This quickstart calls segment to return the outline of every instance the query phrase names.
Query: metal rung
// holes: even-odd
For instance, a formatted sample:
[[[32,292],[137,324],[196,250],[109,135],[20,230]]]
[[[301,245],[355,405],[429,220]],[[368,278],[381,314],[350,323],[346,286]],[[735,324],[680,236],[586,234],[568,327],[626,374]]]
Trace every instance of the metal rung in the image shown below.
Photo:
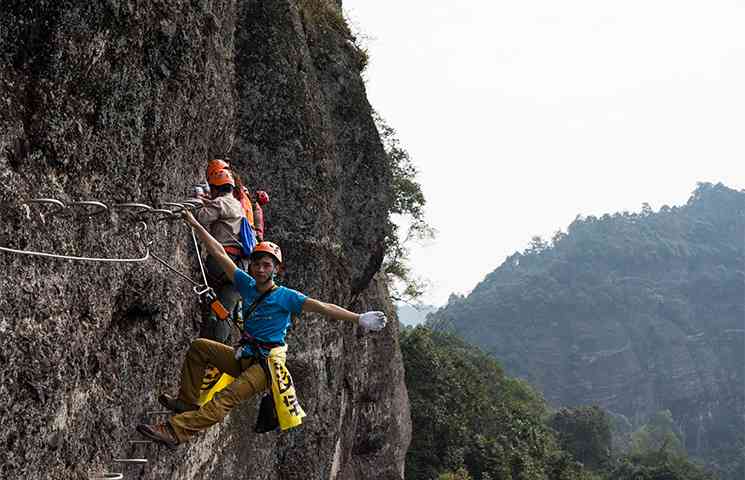
[[[74,202],[69,202],[67,205],[68,211],[75,207],[82,207],[83,212],[79,215],[91,217],[104,213],[108,211],[107,205],[97,201],[76,201]],[[93,211],[85,211],[90,209],[93,208]]]
[[[131,214],[138,215],[146,211],[152,210],[154,208],[146,204],[136,203],[124,203],[120,204],[115,204],[111,206],[111,210],[123,210],[128,211],[129,209]]]
[[[163,202],[162,205],[164,207],[172,207],[171,211],[173,214],[177,214],[181,212],[186,208],[182,203],[170,202]]]
[[[102,473],[101,476],[96,476],[90,477],[90,480],[122,480],[124,477],[122,473],[106,472],[107,473]]]
[[[170,210],[166,209],[157,209],[153,208],[153,209],[148,210],[137,213],[139,217],[142,218],[146,216],[159,216],[163,217],[162,220],[172,219],[174,216],[174,212]]]
[[[113,459],[113,462],[119,463],[138,464],[147,464],[148,460],[144,458],[135,458],[131,459],[127,458],[123,458],[121,459]]]
[[[191,211],[194,211],[199,209],[203,207],[205,205],[199,200],[194,199],[190,199],[182,202],[185,208]]]
[[[147,223],[143,221],[140,221],[135,224],[134,234],[139,235],[147,231],[148,227]]]
[[[28,204],[33,204],[52,205],[57,208],[47,213],[50,215],[54,215],[66,208],[65,204],[59,200],[47,198],[34,198],[20,203],[21,205]]]

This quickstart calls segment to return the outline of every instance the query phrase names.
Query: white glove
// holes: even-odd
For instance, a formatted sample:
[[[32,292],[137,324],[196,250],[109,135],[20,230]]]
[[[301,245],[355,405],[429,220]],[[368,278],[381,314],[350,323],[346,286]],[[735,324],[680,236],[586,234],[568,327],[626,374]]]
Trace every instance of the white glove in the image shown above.
[[[361,314],[359,318],[359,324],[365,332],[370,331],[378,331],[382,329],[386,326],[387,319],[384,313],[380,311],[372,311]]]

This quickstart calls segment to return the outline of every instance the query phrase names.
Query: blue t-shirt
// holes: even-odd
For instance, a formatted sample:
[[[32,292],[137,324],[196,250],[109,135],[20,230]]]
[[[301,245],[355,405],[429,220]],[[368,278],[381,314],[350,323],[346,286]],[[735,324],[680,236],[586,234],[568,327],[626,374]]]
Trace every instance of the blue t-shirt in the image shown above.
[[[291,321],[291,313],[300,314],[307,296],[297,291],[281,286],[266,296],[250,316],[246,316],[248,309],[261,294],[256,288],[256,281],[244,271],[237,269],[234,276],[234,284],[243,299],[244,317],[244,330],[261,342],[284,344],[286,333]],[[243,356],[250,356],[252,352],[250,346],[246,345],[243,352]]]

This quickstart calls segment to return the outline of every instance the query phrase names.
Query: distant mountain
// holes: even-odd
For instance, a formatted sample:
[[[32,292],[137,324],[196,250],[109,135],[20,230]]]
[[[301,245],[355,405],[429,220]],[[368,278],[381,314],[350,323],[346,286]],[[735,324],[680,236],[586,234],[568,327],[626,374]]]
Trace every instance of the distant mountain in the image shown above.
[[[438,307],[431,305],[423,305],[415,307],[407,304],[398,304],[396,307],[399,321],[404,325],[409,326],[416,326],[424,323],[428,314],[436,311]]]
[[[428,324],[434,329],[454,332],[498,358],[508,374],[521,377],[540,388],[549,402],[555,405],[597,405],[628,418],[635,426],[660,409],[669,409],[684,433],[686,449],[692,454],[720,462],[725,449],[737,451],[745,442],[745,193],[720,185],[700,184],[685,206],[665,207],[654,213],[646,204],[641,212],[577,218],[564,233],[559,231],[549,243],[537,237],[526,251],[512,255],[465,297],[452,296],[446,307],[431,315]]]

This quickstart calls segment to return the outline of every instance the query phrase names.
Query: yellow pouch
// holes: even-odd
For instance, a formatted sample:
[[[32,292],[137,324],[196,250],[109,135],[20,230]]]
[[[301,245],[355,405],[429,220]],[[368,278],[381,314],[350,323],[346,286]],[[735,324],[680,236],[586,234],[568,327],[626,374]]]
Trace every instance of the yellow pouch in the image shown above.
[[[197,402],[199,406],[201,406],[210,401],[216,393],[222,390],[234,381],[234,377],[220,371],[214,367],[210,367],[205,372],[200,389],[200,395]]]
[[[296,427],[302,423],[302,418],[306,416],[298,401],[291,376],[285,365],[287,346],[276,347],[271,350],[268,357],[268,362],[271,379],[271,384],[272,394],[281,430],[285,430]]]

